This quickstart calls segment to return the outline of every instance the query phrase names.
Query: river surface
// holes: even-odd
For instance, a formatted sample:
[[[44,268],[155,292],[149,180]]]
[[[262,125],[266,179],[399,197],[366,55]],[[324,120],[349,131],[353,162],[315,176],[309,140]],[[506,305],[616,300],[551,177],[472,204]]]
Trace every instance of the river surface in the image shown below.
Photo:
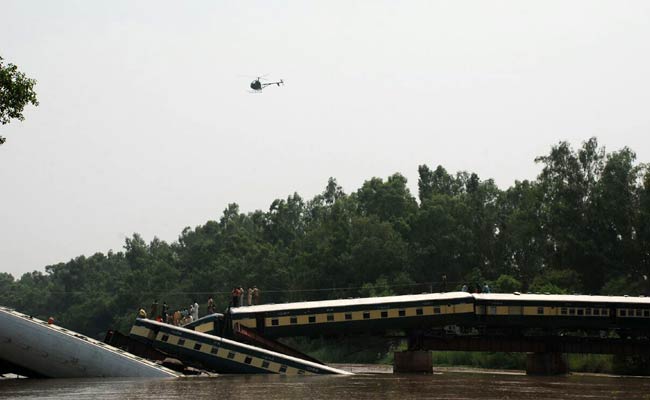
[[[344,400],[361,399],[581,399],[650,399],[650,378],[572,375],[565,377],[530,377],[517,373],[504,373],[480,371],[443,370],[431,375],[393,375],[388,369],[371,366],[338,366],[354,372],[354,376],[302,376],[290,377],[275,375],[223,375],[207,378],[157,379],[71,379],[49,380],[23,379],[0,379],[0,398],[31,399],[191,399],[301,400],[310,399]]]

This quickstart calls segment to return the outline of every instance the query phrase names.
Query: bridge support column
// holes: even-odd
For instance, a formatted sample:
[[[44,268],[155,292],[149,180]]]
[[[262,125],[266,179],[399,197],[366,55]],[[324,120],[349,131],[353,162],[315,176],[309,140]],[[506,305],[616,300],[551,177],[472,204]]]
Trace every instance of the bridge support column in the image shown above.
[[[563,375],[569,373],[567,358],[566,354],[554,352],[548,352],[546,353],[527,353],[526,370],[527,375]]]
[[[429,374],[433,373],[433,368],[432,353],[429,351],[416,351],[410,351],[394,352],[394,360],[393,373],[425,373]]]

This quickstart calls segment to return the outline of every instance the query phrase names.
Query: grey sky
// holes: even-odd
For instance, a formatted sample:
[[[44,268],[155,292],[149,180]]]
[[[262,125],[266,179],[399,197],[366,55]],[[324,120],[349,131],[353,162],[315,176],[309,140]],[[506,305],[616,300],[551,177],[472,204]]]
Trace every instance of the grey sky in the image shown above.
[[[297,192],[307,199],[320,192],[331,175],[350,193],[372,176],[385,177],[397,171],[405,175],[416,195],[418,164],[477,172],[482,179],[493,178],[503,189],[518,179],[534,179],[540,168],[532,160],[562,139],[577,145],[592,135],[610,150],[631,146],[641,162],[650,162],[650,1],[536,1],[358,2],[78,1],[1,1],[0,6],[0,55],[37,80],[40,107],[27,109],[26,120],[0,128],[8,143],[0,147],[0,270],[18,275],[81,255],[122,249],[125,237],[139,231],[147,241],[156,236],[173,242],[185,226],[195,226],[219,217],[228,202],[237,202],[243,211],[266,209],[273,199]],[[286,87],[271,87],[262,94],[248,94],[249,75],[265,74],[286,80]]]

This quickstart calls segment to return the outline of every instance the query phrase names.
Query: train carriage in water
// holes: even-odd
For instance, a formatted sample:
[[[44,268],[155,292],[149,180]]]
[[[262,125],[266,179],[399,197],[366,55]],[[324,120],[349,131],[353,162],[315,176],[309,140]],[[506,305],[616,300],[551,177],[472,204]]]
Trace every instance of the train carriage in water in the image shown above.
[[[425,329],[450,325],[466,325],[474,320],[474,298],[471,294],[463,292],[425,294],[334,300],[262,305],[232,308],[227,315],[233,330],[237,329],[236,323],[248,329],[254,329],[266,337],[308,336],[335,335],[358,333],[378,333],[399,330]]]
[[[214,335],[146,319],[136,319],[129,335],[132,339],[159,350],[171,356],[176,357],[191,366],[219,373],[268,374],[299,375],[334,374],[348,375],[348,372],[310,361],[301,359]],[[213,314],[216,318],[219,314]]]
[[[568,295],[524,294],[514,293],[512,294],[474,294],[475,301],[476,325],[480,327],[495,328],[505,327],[512,328],[537,328],[551,330],[606,330],[634,331],[641,334],[650,332],[650,298],[642,297],[613,296]]]

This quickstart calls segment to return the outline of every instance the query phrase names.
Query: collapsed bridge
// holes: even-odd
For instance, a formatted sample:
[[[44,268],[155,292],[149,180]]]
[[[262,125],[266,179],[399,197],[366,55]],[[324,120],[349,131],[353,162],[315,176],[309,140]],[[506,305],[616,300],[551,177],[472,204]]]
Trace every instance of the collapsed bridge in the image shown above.
[[[28,376],[48,377],[119,376],[148,376],[171,377],[180,375],[161,366],[160,361],[172,356],[185,365],[220,373],[265,373],[307,375],[314,374],[347,374],[347,372],[330,367],[282,343],[277,339],[299,336],[331,336],[378,335],[408,339],[408,350],[395,354],[395,371],[432,372],[431,350],[527,352],[528,356],[527,372],[547,374],[567,372],[565,353],[582,353],[650,356],[650,297],[521,294],[472,294],[461,292],[411,295],[274,304],[231,308],[224,314],[209,315],[183,327],[179,327],[145,319],[137,319],[128,337],[111,332],[106,341],[114,347],[6,308],[0,308],[0,373],[13,372]],[[158,365],[146,360],[158,360]]]

